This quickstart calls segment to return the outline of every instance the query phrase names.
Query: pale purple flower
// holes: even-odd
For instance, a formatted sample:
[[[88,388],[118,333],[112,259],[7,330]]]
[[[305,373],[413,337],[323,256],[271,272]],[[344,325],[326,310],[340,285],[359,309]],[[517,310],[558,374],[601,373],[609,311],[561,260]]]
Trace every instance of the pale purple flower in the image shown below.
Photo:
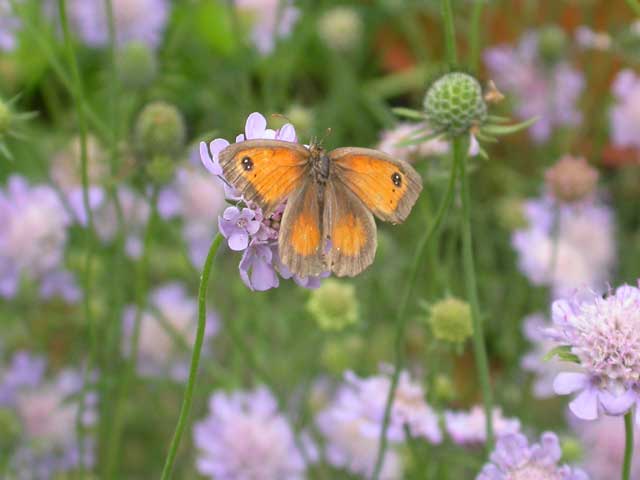
[[[324,275],[318,277],[302,278],[295,276],[281,263],[278,251],[278,237],[281,217],[284,211],[284,204],[278,206],[270,216],[265,218],[260,208],[254,205],[247,205],[240,194],[224,180],[219,162],[219,154],[230,144],[226,139],[214,139],[208,146],[204,141],[200,145],[200,156],[203,164],[207,170],[223,183],[227,199],[236,202],[241,202],[245,205],[228,207],[220,218],[218,224],[220,233],[226,238],[230,249],[244,252],[239,267],[241,279],[251,290],[262,291],[279,287],[278,273],[283,279],[293,278],[296,283],[306,288],[317,288],[319,281]],[[275,139],[284,141],[297,142],[296,132],[292,124],[286,124],[278,130],[268,129],[265,117],[255,111],[247,117],[244,133],[237,135],[236,142],[255,139]]]
[[[602,51],[606,51],[611,48],[612,40],[610,36],[605,32],[598,32],[585,25],[582,25],[577,28],[575,32],[575,38],[578,45],[584,49],[590,49]]]
[[[622,467],[626,442],[624,423],[620,418],[604,416],[594,421],[581,421],[573,417],[569,423],[576,432],[583,447],[582,461],[581,465],[593,479],[614,479],[619,477]],[[640,428],[636,426],[635,431],[636,441],[634,445],[633,458],[631,473],[631,478],[640,478],[640,444],[637,440],[640,436]]]
[[[142,195],[125,186],[118,188],[117,194],[120,202],[126,238],[125,251],[131,258],[138,258],[142,252],[142,238],[150,213],[150,206],[148,200]],[[97,234],[103,242],[109,242],[113,241],[118,231],[118,216],[113,201],[102,205],[94,214],[94,223]]]
[[[249,17],[252,23],[251,39],[257,50],[264,55],[271,53],[275,46],[277,39],[286,37],[290,34],[300,15],[299,10],[293,6],[293,0],[236,0],[235,5],[238,10]]]
[[[553,432],[544,432],[540,438],[540,442],[530,445],[524,435],[520,434],[507,435],[498,439],[494,451],[490,457],[491,463],[486,464],[475,480],[588,480],[589,478],[583,471],[566,465],[558,465],[562,455],[558,437]]]
[[[486,442],[485,416],[483,407],[475,405],[468,411],[446,411],[444,415],[446,430],[455,443],[459,445],[480,446]],[[500,408],[494,408],[492,415],[493,430],[497,438],[507,435],[518,433],[520,432],[520,421],[515,418],[505,418]]]
[[[533,349],[527,352],[521,359],[521,366],[523,370],[528,371],[534,374],[533,391],[534,396],[538,398],[549,398],[555,395],[553,387],[553,382],[558,373],[569,370],[580,371],[579,365],[559,361],[556,357],[548,359],[545,358],[549,351],[555,346],[555,342],[545,333],[552,325],[549,319],[543,314],[537,313],[527,316],[523,321],[523,331],[524,335],[533,345]]]
[[[140,325],[138,349],[138,372],[144,376],[158,376],[167,375],[176,380],[184,380],[188,371],[189,353],[195,339],[197,327],[198,309],[196,299],[189,296],[184,285],[177,283],[169,283],[156,288],[151,294],[148,308],[139,316]],[[136,307],[128,307],[123,314],[123,327],[124,333],[122,342],[123,350],[127,356],[130,355],[131,340],[136,319]],[[205,335],[205,340],[210,340],[218,332],[219,322],[216,313],[209,308],[207,312]],[[208,349],[207,343],[204,349]]]
[[[379,142],[376,148],[395,158],[411,162],[424,157],[433,156],[440,156],[446,154],[449,150],[449,146],[448,142],[440,138],[436,138],[416,145],[404,146],[399,146],[399,144],[417,136],[426,135],[428,132],[423,124],[404,123],[400,123],[390,130],[383,131]]]
[[[112,0],[114,18],[116,42],[121,45],[131,42],[141,42],[152,48],[158,47],[162,40],[163,33],[170,13],[170,3],[166,0]],[[94,47],[105,47],[109,41],[109,28],[108,19],[103,0],[70,0],[69,5],[70,21],[81,39],[88,45]]]
[[[301,480],[305,478],[306,464],[295,443],[294,433],[288,421],[278,410],[276,400],[267,389],[262,387],[251,391],[238,391],[227,394],[222,392],[214,393],[209,399],[209,415],[194,425],[194,442],[199,451],[197,462],[198,472],[204,476],[217,480]]]
[[[24,178],[14,175],[9,178],[7,186],[0,190],[0,297],[11,298],[16,295],[22,276],[38,282],[47,275],[61,270],[63,266],[64,250],[67,239],[67,228],[70,223],[70,218],[57,194],[51,187],[44,185],[29,185]]]
[[[613,213],[609,207],[594,201],[576,205],[558,205],[548,196],[525,202],[525,213],[528,223],[526,228],[514,231],[512,238],[512,244],[518,254],[518,267],[534,285],[542,285],[551,287],[553,296],[557,298],[570,295],[577,289],[585,287],[600,291],[604,290],[615,262],[615,243]]]
[[[0,0],[0,50],[10,51],[14,49],[16,45],[16,31],[20,28],[21,23],[18,17],[12,12],[12,8],[9,0]]]
[[[595,294],[588,298],[555,301],[552,306],[553,328],[547,332],[557,346],[567,346],[579,361],[580,371],[559,372],[554,381],[554,391],[560,395],[577,394],[568,406],[573,414],[584,420],[594,420],[602,414],[621,415],[635,408],[640,399],[637,388],[640,384],[640,289],[625,285],[605,297]]]
[[[391,382],[389,376],[384,374],[365,378],[360,378],[348,371],[345,375],[345,383],[337,392],[332,402],[318,414],[316,422],[327,443],[325,452],[329,463],[338,468],[343,468],[354,474],[370,476],[376,463],[379,436],[381,432],[387,398]],[[382,478],[390,479],[401,478],[402,466],[396,447],[406,440],[405,428],[415,437],[436,444],[442,442],[442,435],[438,423],[438,417],[424,399],[424,392],[421,386],[410,378],[408,372],[402,372],[400,377],[387,433],[391,446],[384,459]]]
[[[615,101],[610,113],[611,131],[611,139],[613,144],[620,147],[633,147],[640,148],[640,76],[629,69],[625,69],[618,73],[613,83],[612,90]]]
[[[517,47],[504,45],[491,48],[485,52],[484,59],[491,75],[500,90],[515,98],[517,116],[523,120],[538,116],[539,120],[528,129],[535,142],[544,142],[550,137],[554,128],[562,126],[578,126],[582,120],[582,115],[577,109],[577,102],[585,86],[584,75],[565,62],[560,62],[552,66],[543,64],[538,51],[538,33],[529,31],[521,39]]]
[[[0,406],[6,407],[14,404],[16,399],[15,396],[19,389],[23,387],[35,387],[42,381],[46,367],[46,362],[43,357],[35,356],[26,351],[19,351],[13,355],[11,362],[7,367],[0,367]]]
[[[21,428],[20,440],[9,459],[8,468],[19,479],[49,479],[67,471],[77,468],[81,461],[79,454],[80,450],[76,435],[80,393],[83,387],[83,377],[81,373],[70,369],[62,371],[50,380],[44,377],[45,364],[43,359],[22,352],[14,356],[13,364],[9,369],[10,374],[17,378],[9,379],[14,385],[10,401],[4,406],[14,411]],[[84,396],[85,403],[81,422],[85,429],[95,424],[96,418],[97,395],[89,390]],[[85,439],[83,464],[87,467],[91,467],[94,461],[94,441],[89,434]]]

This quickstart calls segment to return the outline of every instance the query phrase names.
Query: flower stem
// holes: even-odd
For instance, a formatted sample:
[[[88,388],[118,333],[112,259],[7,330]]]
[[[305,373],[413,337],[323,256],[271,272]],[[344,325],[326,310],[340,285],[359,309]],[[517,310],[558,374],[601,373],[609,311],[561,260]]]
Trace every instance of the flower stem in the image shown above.
[[[168,480],[171,476],[175,460],[182,436],[187,423],[191,407],[202,346],[205,334],[206,318],[206,294],[213,261],[217,251],[222,241],[222,235],[218,233],[211,244],[204,264],[199,286],[198,303],[198,322],[196,336],[194,343],[189,375],[183,398],[183,402],[174,434],[167,455],[162,473],[161,480]]]
[[[622,480],[630,480],[631,467],[634,448],[634,433],[633,416],[632,411],[630,411],[624,415],[625,431],[625,436],[626,440],[623,466],[622,473]]]
[[[444,23],[447,60],[450,64],[450,66],[454,66],[458,61],[454,19],[450,0],[441,0],[441,12]]]
[[[403,368],[405,355],[404,346],[404,341],[407,319],[407,310],[412,291],[415,285],[419,268],[423,261],[427,246],[430,242],[439,232],[454,197],[457,172],[457,166],[453,164],[445,196],[440,204],[433,222],[419,242],[414,255],[411,271],[400,302],[396,319],[395,346],[395,361],[394,370],[389,391],[387,396],[383,420],[380,435],[375,467],[372,479],[377,480],[381,472],[387,447],[387,433],[400,374]]]
[[[453,140],[454,161],[460,168],[460,175],[463,219],[462,225],[463,259],[465,282],[472,315],[474,354],[482,391],[485,415],[486,445],[487,452],[491,451],[493,443],[492,402],[492,396],[489,373],[488,360],[484,340],[482,320],[480,316],[477,287],[474,263],[472,234],[471,227],[471,210],[469,181],[466,167],[468,142],[459,137]]]

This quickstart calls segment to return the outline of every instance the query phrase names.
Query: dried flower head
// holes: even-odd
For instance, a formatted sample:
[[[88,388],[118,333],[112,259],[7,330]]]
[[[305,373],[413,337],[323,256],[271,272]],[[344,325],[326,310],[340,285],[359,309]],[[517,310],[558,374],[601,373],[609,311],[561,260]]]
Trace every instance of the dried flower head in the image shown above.
[[[569,203],[581,201],[594,192],[598,181],[599,174],[597,170],[589,165],[584,157],[574,157],[569,155],[565,155],[552,167],[545,172],[545,181],[549,189],[555,198],[559,201]]]

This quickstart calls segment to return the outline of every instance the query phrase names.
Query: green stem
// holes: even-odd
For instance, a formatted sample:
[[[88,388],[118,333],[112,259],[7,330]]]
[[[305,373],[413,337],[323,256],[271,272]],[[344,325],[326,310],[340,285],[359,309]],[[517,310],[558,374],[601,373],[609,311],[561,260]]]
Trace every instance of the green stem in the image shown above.
[[[460,167],[460,173],[463,220],[462,229],[464,274],[467,293],[471,309],[473,328],[473,340],[475,360],[482,391],[485,415],[486,445],[487,452],[491,451],[493,443],[492,400],[488,361],[484,340],[482,320],[480,316],[476,277],[474,264],[473,245],[471,226],[471,209],[469,181],[466,167],[468,142],[459,137],[453,140],[454,162]]]
[[[90,206],[89,193],[87,138],[88,132],[84,106],[85,101],[83,84],[77,61],[67,19],[66,0],[58,0],[59,17],[63,35],[67,60],[71,73],[71,82],[69,86],[74,100],[80,138],[81,175],[83,208],[86,216],[85,241],[85,253],[83,283],[83,314],[89,330],[90,342],[89,353],[85,370],[83,385],[76,423],[77,427],[78,442],[80,450],[80,459],[84,458],[84,426],[82,421],[84,410],[86,388],[93,366],[97,349],[97,333],[91,307],[92,283],[91,275],[94,247],[94,231],[93,214]],[[81,460],[79,468],[84,469],[84,464]]]
[[[640,2],[637,0],[626,0],[629,7],[633,10],[636,15],[640,16]]]
[[[454,66],[458,61],[457,49],[455,33],[455,27],[453,13],[450,0],[441,0],[441,12],[444,23],[447,60],[451,66]]]
[[[626,440],[623,466],[622,473],[622,480],[630,480],[631,467],[634,448],[634,434],[633,415],[631,410],[624,416],[625,430],[625,438]]]
[[[146,305],[148,285],[147,278],[151,240],[153,236],[153,228],[157,214],[157,206],[158,188],[154,187],[150,203],[151,208],[144,235],[142,254],[137,266],[135,296],[136,310],[132,334],[130,340],[129,355],[127,359],[115,402],[111,430],[109,435],[106,465],[107,478],[116,478],[115,471],[117,467],[117,461],[124,424],[125,408],[129,386],[135,373],[138,354],[142,315]]]
[[[478,72],[480,66],[481,34],[481,30],[480,28],[484,4],[484,0],[475,0],[474,2],[471,19],[470,34],[470,65],[473,71]]]
[[[222,235],[218,232],[211,245],[207,257],[204,264],[200,282],[198,300],[198,323],[196,337],[194,343],[189,375],[183,398],[183,402],[176,427],[165,462],[161,478],[161,480],[167,480],[171,478],[174,464],[177,453],[184,430],[186,428],[191,407],[202,346],[204,338],[206,322],[206,294],[213,261],[217,251],[222,241]]]
[[[400,374],[403,368],[405,354],[404,341],[407,319],[407,310],[410,297],[416,282],[419,267],[422,263],[427,246],[439,231],[452,202],[454,197],[457,172],[457,167],[454,163],[452,168],[446,194],[438,208],[433,222],[419,242],[413,260],[412,267],[399,307],[396,319],[395,350],[395,365],[390,387],[386,402],[375,467],[372,479],[377,480],[381,472],[387,447],[387,431],[389,427],[390,419]]]

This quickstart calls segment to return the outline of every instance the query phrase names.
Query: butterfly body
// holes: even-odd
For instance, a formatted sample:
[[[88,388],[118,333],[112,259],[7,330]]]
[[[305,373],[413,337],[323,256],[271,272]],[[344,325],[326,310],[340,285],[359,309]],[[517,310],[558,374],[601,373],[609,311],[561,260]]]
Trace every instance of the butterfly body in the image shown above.
[[[274,140],[251,140],[231,145],[220,153],[220,163],[226,180],[241,192],[246,201],[256,203],[267,216],[279,205],[287,201],[280,227],[279,252],[282,263],[299,276],[318,275],[329,270],[339,276],[355,276],[369,266],[374,259],[376,248],[376,228],[373,216],[392,223],[400,223],[407,217],[422,188],[421,178],[410,165],[403,161],[394,159],[379,151],[361,148],[340,148],[328,152],[315,144],[305,147],[296,143]]]

